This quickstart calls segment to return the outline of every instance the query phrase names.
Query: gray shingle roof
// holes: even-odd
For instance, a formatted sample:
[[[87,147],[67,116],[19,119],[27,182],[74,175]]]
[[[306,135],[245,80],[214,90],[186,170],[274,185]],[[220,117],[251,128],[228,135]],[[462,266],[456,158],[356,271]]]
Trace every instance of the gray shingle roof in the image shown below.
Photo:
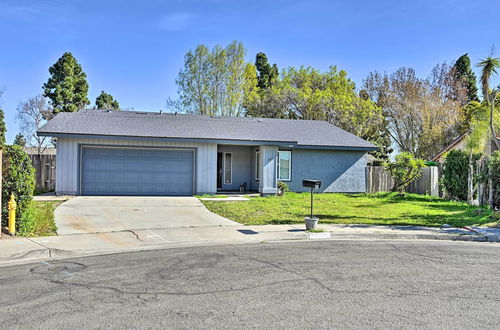
[[[374,148],[372,144],[331,124],[324,121],[276,119],[244,117],[214,117],[199,115],[126,111],[81,110],[75,113],[59,113],[38,131],[39,135],[55,136],[68,134],[154,138],[194,139],[276,142],[292,143],[301,146],[346,147],[351,148],[369,149]]]

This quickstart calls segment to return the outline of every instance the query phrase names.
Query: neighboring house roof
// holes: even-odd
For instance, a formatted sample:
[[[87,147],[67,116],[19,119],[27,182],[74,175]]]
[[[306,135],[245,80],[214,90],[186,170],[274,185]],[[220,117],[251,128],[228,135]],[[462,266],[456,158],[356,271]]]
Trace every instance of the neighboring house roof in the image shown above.
[[[47,147],[42,153],[42,154],[47,155],[55,155],[56,153],[56,148],[52,147]],[[24,147],[24,151],[29,154],[38,154],[38,148],[36,147]]]
[[[464,133],[453,141],[453,142],[442,150],[431,159],[433,161],[439,161],[442,156],[447,152],[448,152],[457,148],[462,141],[467,137],[467,133]],[[500,139],[500,135],[497,135],[497,139]],[[493,145],[492,150],[494,150],[494,146]]]
[[[451,150],[466,138],[467,134],[468,133],[464,133],[450,143],[450,145],[449,145],[443,149],[430,160],[433,161],[438,161],[444,153],[445,153]]]
[[[66,136],[73,135],[90,136],[160,138],[194,140],[214,140],[264,142],[279,142],[301,146],[332,147],[366,150],[377,149],[374,145],[325,121],[276,119],[245,117],[214,117],[199,115],[150,112],[84,110],[73,113],[62,112],[58,114],[41,128],[37,133],[42,136]]]

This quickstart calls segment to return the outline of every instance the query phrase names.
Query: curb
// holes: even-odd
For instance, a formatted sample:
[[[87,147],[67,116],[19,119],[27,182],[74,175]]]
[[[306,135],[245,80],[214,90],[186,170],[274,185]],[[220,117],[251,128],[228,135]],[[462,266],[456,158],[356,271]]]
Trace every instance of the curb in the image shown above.
[[[385,239],[389,239],[424,240],[444,240],[457,241],[480,242],[500,242],[499,237],[497,236],[481,236],[471,235],[449,234],[390,234],[392,233],[384,234],[336,234],[332,232],[331,239]]]
[[[273,238],[266,238],[244,241],[202,241],[198,242],[188,241],[146,245],[136,248],[120,250],[77,250],[73,251],[49,248],[32,250],[25,253],[14,255],[6,259],[0,259],[0,267],[31,263],[43,260],[60,260],[64,259],[114,254],[166,249],[209,245],[244,244],[267,243],[276,242],[305,241],[360,240],[427,240],[448,241],[483,242],[500,242],[500,236],[496,235],[438,234],[404,234],[390,233],[382,234],[372,233],[368,234],[360,233],[355,234],[345,233],[335,233],[335,231],[329,231],[320,233],[308,233],[304,232],[297,235],[289,235]]]

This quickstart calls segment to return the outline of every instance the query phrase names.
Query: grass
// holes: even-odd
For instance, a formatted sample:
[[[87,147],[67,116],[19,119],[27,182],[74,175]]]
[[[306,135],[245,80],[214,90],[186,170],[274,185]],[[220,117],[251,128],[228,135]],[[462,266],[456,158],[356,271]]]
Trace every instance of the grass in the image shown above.
[[[326,231],[322,228],[315,228],[307,230],[308,232],[315,233],[320,233]]]
[[[226,195],[212,194],[205,194],[203,195],[196,195],[197,198],[225,198],[230,197]]]
[[[461,202],[450,201],[435,197],[423,195],[409,194],[401,196],[395,193],[379,193],[375,194],[314,194],[314,215],[320,219],[320,223],[345,224],[413,225],[436,226],[447,224],[456,227],[462,227],[468,225],[484,225],[494,221],[491,210],[474,206]],[[304,217],[310,213],[310,195],[306,193],[294,193],[288,192],[282,197],[275,196],[263,197],[250,197],[250,201],[221,203],[210,201],[201,201],[211,211],[227,218],[248,225],[304,223]]]
[[[46,236],[57,235],[57,227],[54,220],[54,209],[63,202],[59,201],[47,201],[43,202],[39,201],[32,201],[26,212],[25,220],[22,221],[19,225],[18,235],[30,237],[37,236]]]

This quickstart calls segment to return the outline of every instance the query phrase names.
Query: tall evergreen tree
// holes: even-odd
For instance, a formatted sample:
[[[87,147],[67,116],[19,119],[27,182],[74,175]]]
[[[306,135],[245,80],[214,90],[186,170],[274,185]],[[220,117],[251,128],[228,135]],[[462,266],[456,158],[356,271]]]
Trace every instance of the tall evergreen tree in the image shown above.
[[[477,93],[478,92],[477,85],[476,76],[473,70],[472,72],[470,59],[467,53],[458,58],[454,65],[455,72],[455,76],[463,80],[467,89],[468,101],[479,101]]]
[[[258,80],[258,87],[262,89],[268,89],[278,77],[278,68],[276,64],[270,65],[268,61],[267,57],[264,53],[260,52],[256,56],[255,66],[258,72],[257,76]]]
[[[75,112],[89,104],[88,93],[88,84],[86,80],[86,75],[83,71],[81,66],[70,52],[66,52],[54,65],[49,68],[50,77],[47,82],[43,85],[44,92],[44,96],[50,98],[54,112]]]
[[[4,118],[4,112],[0,107],[0,146],[5,145],[6,143],[6,132],[7,130]]]
[[[95,109],[100,109],[119,110],[119,104],[117,100],[115,100],[113,96],[109,94],[104,91],[101,91],[100,95],[96,98],[95,105]]]
[[[17,145],[23,147],[27,146],[26,145],[26,140],[23,134],[19,133],[15,136],[15,138],[13,144],[13,145]]]

